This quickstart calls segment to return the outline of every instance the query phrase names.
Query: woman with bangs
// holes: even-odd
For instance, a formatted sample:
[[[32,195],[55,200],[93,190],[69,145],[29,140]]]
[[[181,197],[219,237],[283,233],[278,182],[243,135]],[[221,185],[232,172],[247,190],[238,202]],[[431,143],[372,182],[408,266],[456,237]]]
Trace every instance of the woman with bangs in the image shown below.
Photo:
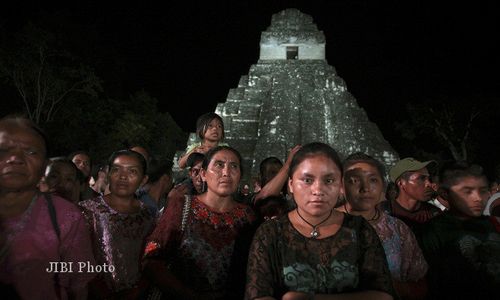
[[[382,243],[396,291],[401,299],[425,299],[427,288],[425,277],[428,267],[414,235],[407,225],[398,219],[387,214],[376,206],[384,199],[386,186],[385,175],[385,169],[382,163],[370,156],[363,153],[353,153],[344,160],[344,186],[346,203],[338,209],[348,214],[361,216],[371,224],[377,233]]]
[[[266,221],[258,228],[251,246],[247,271],[247,281],[245,299],[384,299],[392,299],[393,289],[389,271],[380,240],[374,230],[366,220],[361,217],[343,213],[334,209],[343,191],[342,177],[343,169],[338,155],[334,149],[323,143],[311,143],[303,146],[293,157],[289,171],[288,187],[298,207],[280,218]]]

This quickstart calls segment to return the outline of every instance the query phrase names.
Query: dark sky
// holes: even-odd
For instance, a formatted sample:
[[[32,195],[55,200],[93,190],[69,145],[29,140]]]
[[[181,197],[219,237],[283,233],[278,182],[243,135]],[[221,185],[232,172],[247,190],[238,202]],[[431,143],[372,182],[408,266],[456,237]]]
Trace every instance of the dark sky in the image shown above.
[[[23,7],[4,9],[7,24],[29,20],[43,20],[68,33],[81,55],[94,65],[105,86],[120,89],[128,94],[143,89],[159,100],[161,110],[168,111],[185,131],[194,131],[196,118],[201,114],[215,109],[217,102],[224,102],[230,88],[235,88],[239,80],[258,59],[260,35],[270,24],[272,14],[288,7],[294,7],[312,16],[318,27],[326,36],[326,60],[336,68],[338,75],[344,79],[348,89],[366,111],[371,121],[376,122],[390,144],[397,143],[398,134],[394,129],[394,122],[403,119],[404,102],[416,102],[439,94],[465,99],[478,95],[499,99],[499,69],[500,15],[498,1],[471,1],[461,4],[439,4],[434,1],[359,1],[355,0],[295,1],[270,1],[193,1],[165,2],[158,6],[141,3],[111,6],[81,4],[70,7]]]

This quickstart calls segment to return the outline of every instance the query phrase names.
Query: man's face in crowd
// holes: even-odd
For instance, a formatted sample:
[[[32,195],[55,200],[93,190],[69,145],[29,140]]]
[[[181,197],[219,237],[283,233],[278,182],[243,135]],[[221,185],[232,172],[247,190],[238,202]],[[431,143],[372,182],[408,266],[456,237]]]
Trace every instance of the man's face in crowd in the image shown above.
[[[419,170],[410,172],[409,177],[400,179],[399,186],[400,190],[400,194],[403,193],[407,194],[411,198],[420,201],[426,201],[430,200],[433,194],[432,185],[427,167]]]
[[[450,206],[450,210],[459,216],[459,217],[466,218],[478,217],[482,215],[483,210],[489,195],[488,185],[486,179],[482,177],[467,176],[457,180],[457,183],[450,187],[446,196]]]

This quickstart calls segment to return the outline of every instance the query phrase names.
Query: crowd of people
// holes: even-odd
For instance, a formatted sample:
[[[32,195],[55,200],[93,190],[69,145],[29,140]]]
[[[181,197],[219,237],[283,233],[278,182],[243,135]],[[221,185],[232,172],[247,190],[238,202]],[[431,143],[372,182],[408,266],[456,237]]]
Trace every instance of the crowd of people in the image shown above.
[[[497,184],[489,181],[480,166],[463,161],[437,162],[404,157],[387,171],[381,162],[365,153],[353,153],[342,159],[332,146],[319,141],[293,147],[284,163],[274,156],[261,161],[259,178],[253,183],[242,183],[242,158],[239,151],[224,142],[224,122],[215,112],[199,116],[196,126],[200,142],[188,148],[178,162],[180,167],[187,170],[186,177],[174,181],[171,162],[159,161],[143,144],[116,150],[103,164],[95,164],[90,154],[80,150],[63,157],[49,157],[48,138],[37,125],[25,118],[10,115],[0,120],[0,294],[3,299],[316,299],[497,299],[500,295],[500,195]]]

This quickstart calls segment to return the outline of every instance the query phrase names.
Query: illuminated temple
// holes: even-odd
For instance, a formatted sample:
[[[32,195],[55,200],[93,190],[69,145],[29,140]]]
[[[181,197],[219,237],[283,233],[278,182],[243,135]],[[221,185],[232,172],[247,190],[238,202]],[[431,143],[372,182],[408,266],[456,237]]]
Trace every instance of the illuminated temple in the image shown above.
[[[334,67],[329,65],[325,57],[325,36],[313,22],[312,17],[302,13],[296,9],[287,9],[273,15],[270,26],[261,35],[259,61],[251,66],[247,75],[242,76],[236,88],[230,89],[226,101],[218,104],[216,111],[224,120],[226,137],[225,142],[240,151],[244,159],[245,181],[258,173],[259,164],[265,157],[274,156],[284,160],[288,152],[294,145],[317,141],[325,142],[333,146],[342,157],[357,151],[362,151],[382,161],[388,166],[393,165],[398,159],[398,155],[384,138],[377,126],[368,119],[367,115],[347,89],[344,80],[337,75]],[[196,135],[191,133],[188,143],[196,142]]]

